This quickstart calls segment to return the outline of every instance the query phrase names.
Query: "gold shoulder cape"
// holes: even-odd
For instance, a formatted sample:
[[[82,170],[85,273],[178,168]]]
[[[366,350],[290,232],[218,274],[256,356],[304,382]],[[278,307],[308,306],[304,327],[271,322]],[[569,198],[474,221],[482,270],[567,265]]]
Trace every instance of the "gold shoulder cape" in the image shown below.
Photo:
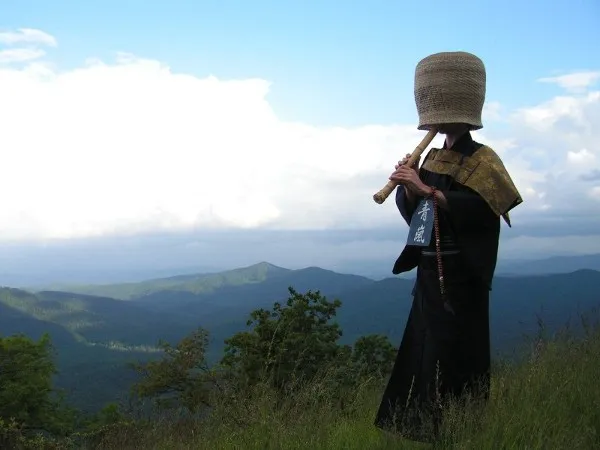
[[[485,200],[496,215],[503,217],[507,224],[511,227],[510,218],[508,212],[523,201],[518,191],[500,158],[490,147],[482,146],[470,156],[466,156],[454,151],[445,149],[431,149],[426,161],[422,165],[423,169],[438,174],[451,176],[455,181],[475,191]]]

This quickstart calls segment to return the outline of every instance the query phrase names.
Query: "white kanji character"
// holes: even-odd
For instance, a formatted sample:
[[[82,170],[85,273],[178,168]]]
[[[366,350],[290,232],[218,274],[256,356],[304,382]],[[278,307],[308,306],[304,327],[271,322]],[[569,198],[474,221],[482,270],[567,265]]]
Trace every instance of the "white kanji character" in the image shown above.
[[[424,237],[425,226],[424,225],[420,225],[415,233],[414,239],[414,242],[418,242],[423,243],[425,242]]]
[[[426,221],[427,219],[427,214],[430,209],[431,209],[429,206],[429,202],[424,202],[422,208],[416,213],[421,216],[420,217],[422,221]]]

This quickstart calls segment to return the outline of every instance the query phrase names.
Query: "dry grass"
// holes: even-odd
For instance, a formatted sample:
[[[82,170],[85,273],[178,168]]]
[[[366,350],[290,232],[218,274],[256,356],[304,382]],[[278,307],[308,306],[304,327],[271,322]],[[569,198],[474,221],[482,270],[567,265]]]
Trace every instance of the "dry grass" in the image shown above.
[[[484,410],[473,407],[460,408],[450,405],[446,406],[441,440],[434,448],[487,449],[527,448],[532,449],[585,449],[600,448],[600,388],[598,381],[600,370],[600,329],[595,329],[583,338],[571,339],[567,336],[540,344],[530,359],[514,366],[508,365],[498,368],[493,378],[491,398]],[[233,401],[220,403],[208,418],[201,420],[164,420],[151,423],[116,427],[106,433],[91,448],[111,450],[122,449],[346,449],[399,449],[420,448],[424,446],[381,431],[372,425],[382,390],[380,382],[365,383],[342,405],[333,398],[327,398],[326,383],[314,383],[303,390],[299,397],[281,404],[272,391],[262,386]]]

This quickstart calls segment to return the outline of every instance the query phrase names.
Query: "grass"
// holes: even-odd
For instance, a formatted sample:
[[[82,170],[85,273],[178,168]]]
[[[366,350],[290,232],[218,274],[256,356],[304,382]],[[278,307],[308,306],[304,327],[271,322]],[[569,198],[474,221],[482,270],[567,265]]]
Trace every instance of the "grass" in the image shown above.
[[[461,409],[451,405],[445,406],[442,436],[433,448],[482,449],[583,449],[600,448],[600,328],[595,328],[577,339],[563,334],[551,340],[539,341],[529,358],[516,364],[507,364],[497,367],[493,377],[491,399],[483,410],[471,405]],[[314,383],[305,387],[300,395],[293,400],[281,401],[266,387],[259,387],[234,401],[221,401],[205,419],[176,419],[172,417],[152,422],[134,422],[129,425],[115,425],[108,428],[85,448],[112,449],[328,449],[407,449],[428,447],[379,430],[372,424],[383,388],[381,380],[374,380],[359,387],[342,405],[335,397],[328,398],[326,383]]]
[[[191,418],[170,413],[151,421],[131,416],[127,420],[106,426],[92,434],[75,436],[68,440],[51,445],[46,439],[22,448],[67,448],[109,450],[143,449],[170,450],[198,449],[225,450],[231,449],[266,450],[272,449],[357,450],[438,448],[443,449],[600,449],[600,327],[594,327],[576,339],[564,333],[553,338],[538,341],[527,359],[495,366],[490,399],[486,407],[445,405],[441,440],[432,446],[413,442],[375,428],[373,422],[385,380],[367,380],[342,401],[330,391],[328,378],[304,386],[295,397],[280,398],[265,385],[256,386],[253,390],[225,399],[222,395],[209,414],[202,418]]]

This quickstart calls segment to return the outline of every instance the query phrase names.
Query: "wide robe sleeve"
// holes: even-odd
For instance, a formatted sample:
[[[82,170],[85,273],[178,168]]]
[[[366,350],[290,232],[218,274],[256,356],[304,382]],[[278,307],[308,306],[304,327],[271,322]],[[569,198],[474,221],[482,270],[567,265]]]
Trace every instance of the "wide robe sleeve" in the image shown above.
[[[420,252],[420,247],[405,245],[400,255],[396,261],[392,270],[392,274],[396,274],[412,270],[418,265]],[[402,185],[398,185],[396,192],[396,205],[401,215],[407,224],[410,226],[412,216],[418,204],[422,197],[416,196],[412,204],[410,204],[407,200],[405,192],[405,187]]]
[[[409,226],[411,219],[419,199],[414,200],[413,204],[409,204],[407,200],[405,189],[404,185],[399,185],[396,191],[396,204],[399,211],[402,216]]]

